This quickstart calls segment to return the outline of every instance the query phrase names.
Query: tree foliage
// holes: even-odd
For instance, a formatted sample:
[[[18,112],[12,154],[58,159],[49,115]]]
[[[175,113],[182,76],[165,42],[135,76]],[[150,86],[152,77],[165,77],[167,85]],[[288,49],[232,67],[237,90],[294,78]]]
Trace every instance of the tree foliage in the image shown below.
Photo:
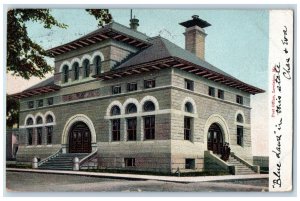
[[[43,24],[44,28],[50,29],[54,26],[62,28],[67,28],[67,25],[59,22],[52,16],[49,9],[14,9],[8,11],[7,16],[7,72],[10,72],[14,75],[23,77],[24,79],[28,79],[33,76],[43,78],[45,74],[52,71],[52,67],[46,63],[45,57],[50,56],[50,53],[45,50],[38,44],[33,41],[28,35],[26,24],[26,22],[30,21],[37,22]],[[95,17],[98,22],[98,25],[101,26],[111,21],[112,18],[107,9],[86,9],[87,12]]]
[[[12,128],[15,124],[18,124],[19,116],[19,101],[13,98],[12,96],[6,95],[7,100],[6,105],[6,125],[8,128]]]

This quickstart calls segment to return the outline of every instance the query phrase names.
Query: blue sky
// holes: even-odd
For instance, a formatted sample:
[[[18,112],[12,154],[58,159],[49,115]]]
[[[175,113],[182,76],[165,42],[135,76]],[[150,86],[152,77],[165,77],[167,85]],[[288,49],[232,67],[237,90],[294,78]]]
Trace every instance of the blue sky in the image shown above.
[[[190,19],[195,14],[201,18],[209,22],[212,26],[206,28],[207,37],[206,38],[206,61],[240,79],[245,82],[263,89],[267,89],[268,44],[268,11],[262,10],[215,10],[167,9],[133,9],[133,13],[140,21],[139,31],[151,36],[161,35],[178,45],[184,48],[184,28],[177,23]],[[68,42],[97,29],[97,23],[93,16],[88,15],[83,9],[53,9],[52,13],[59,21],[69,25],[67,29],[54,28],[51,30],[43,29],[42,26],[36,23],[28,23],[28,30],[29,34],[33,39],[44,47],[49,48]],[[130,9],[109,9],[115,21],[127,26],[129,25]]]

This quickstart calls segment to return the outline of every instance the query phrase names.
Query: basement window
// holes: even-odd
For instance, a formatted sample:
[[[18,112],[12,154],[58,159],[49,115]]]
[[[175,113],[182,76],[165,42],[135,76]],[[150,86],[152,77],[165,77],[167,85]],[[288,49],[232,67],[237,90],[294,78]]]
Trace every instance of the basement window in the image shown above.
[[[195,169],[195,159],[185,159],[185,169]]]
[[[135,158],[124,158],[125,167],[135,167]]]
[[[194,82],[191,80],[185,79],[185,89],[187,89],[193,91],[194,91]]]

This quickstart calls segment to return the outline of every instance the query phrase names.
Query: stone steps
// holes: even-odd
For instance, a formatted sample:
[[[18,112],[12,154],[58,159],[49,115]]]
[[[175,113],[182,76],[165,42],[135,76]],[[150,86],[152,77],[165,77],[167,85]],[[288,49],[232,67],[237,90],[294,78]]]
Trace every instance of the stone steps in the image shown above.
[[[247,166],[240,162],[236,159],[234,157],[230,156],[228,161],[226,162],[230,165],[231,165],[235,166],[235,170],[236,170],[235,174],[238,175],[252,174],[256,174],[256,172],[255,172]]]
[[[65,154],[61,154],[53,158],[39,166],[39,169],[43,169],[58,170],[72,170],[73,168],[73,159],[76,157],[80,158],[78,159],[80,160],[88,155],[88,153],[69,153]]]

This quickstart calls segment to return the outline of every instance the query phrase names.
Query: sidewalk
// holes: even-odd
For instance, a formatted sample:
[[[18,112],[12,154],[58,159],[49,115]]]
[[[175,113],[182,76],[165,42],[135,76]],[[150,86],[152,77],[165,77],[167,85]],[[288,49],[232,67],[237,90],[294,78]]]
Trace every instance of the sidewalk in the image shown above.
[[[264,179],[269,177],[269,175],[267,174],[263,174],[241,175],[236,175],[214,176],[199,176],[187,177],[165,176],[146,175],[128,174],[106,173],[91,172],[75,171],[70,171],[50,170],[30,169],[10,168],[6,168],[7,171],[22,172],[42,173],[55,174],[73,175],[82,176],[103,177],[110,178],[127,179],[150,180],[164,181],[175,182],[188,183],[197,182],[218,181],[239,180],[260,179]]]

